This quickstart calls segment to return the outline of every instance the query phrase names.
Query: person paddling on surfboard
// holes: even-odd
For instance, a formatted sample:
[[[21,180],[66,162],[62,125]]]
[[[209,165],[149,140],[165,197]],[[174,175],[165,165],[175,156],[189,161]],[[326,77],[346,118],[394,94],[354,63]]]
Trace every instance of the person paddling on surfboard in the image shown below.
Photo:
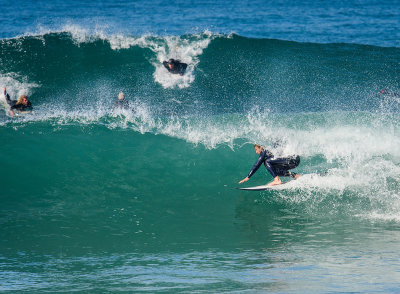
[[[185,72],[186,69],[188,65],[187,64],[174,59],[169,59],[168,61],[164,61],[163,64],[166,69],[171,73],[174,74],[178,74],[182,76]]]
[[[295,178],[293,179],[298,179],[301,175],[289,171],[290,169],[294,169],[299,165],[300,161],[300,156],[294,156],[283,158],[278,158],[274,159],[274,155],[270,151],[263,149],[263,147],[255,143],[254,147],[257,154],[259,154],[259,158],[252,168],[247,177],[240,181],[239,184],[248,181],[253,174],[258,170],[263,162],[269,173],[273,176],[274,180],[266,186],[271,186],[278,185],[282,184],[280,177],[285,177],[289,176]]]
[[[4,97],[5,100],[10,107],[10,115],[13,116],[14,114],[14,110],[20,111],[22,112],[27,111],[31,111],[32,109],[32,105],[27,96],[22,94],[18,100],[11,100],[9,95],[6,90],[6,87],[3,87],[2,90]]]

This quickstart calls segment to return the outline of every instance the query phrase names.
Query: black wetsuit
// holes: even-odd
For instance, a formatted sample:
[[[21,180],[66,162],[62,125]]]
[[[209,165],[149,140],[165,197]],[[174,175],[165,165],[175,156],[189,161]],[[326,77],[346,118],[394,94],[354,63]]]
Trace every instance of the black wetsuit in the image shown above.
[[[127,100],[123,99],[124,100],[118,100],[114,102],[114,107],[116,108],[127,109],[129,108],[129,104]]]
[[[26,111],[30,111],[33,109],[32,105],[30,101],[28,101],[27,105],[21,104],[17,104],[17,101],[15,100],[11,100],[9,94],[5,91],[3,92],[4,96],[7,103],[10,107],[10,110]]]
[[[173,59],[168,62],[169,61],[164,61],[163,64],[168,71],[173,74],[178,74],[182,75],[184,74],[187,67],[187,64],[185,63],[183,63],[178,60],[173,60]],[[170,64],[171,63],[174,65],[172,69],[170,69],[168,65]]]
[[[290,172],[289,170],[294,168],[298,166],[300,162],[300,156],[293,156],[285,158],[280,158],[274,159],[273,154],[269,151],[263,149],[259,156],[259,158],[249,173],[247,177],[250,178],[258,169],[261,165],[263,163],[274,179],[277,176],[288,176],[295,177],[296,173]]]

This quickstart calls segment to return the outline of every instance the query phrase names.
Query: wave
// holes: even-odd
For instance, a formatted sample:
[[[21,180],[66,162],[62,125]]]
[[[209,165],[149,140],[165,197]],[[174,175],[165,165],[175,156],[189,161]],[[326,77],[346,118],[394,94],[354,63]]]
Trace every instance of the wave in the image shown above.
[[[398,147],[400,143],[399,121],[382,120],[380,115],[368,113],[340,112],[321,113],[277,114],[255,110],[246,115],[232,114],[203,117],[154,117],[149,109],[144,106],[137,105],[137,111],[115,110],[107,114],[96,117],[93,113],[87,116],[77,113],[51,115],[37,120],[22,118],[4,125],[2,133],[15,132],[21,136],[26,133],[36,136],[52,138],[54,132],[62,137],[72,131],[76,133],[74,141],[94,136],[98,146],[104,145],[101,134],[108,134],[108,138],[119,146],[123,146],[121,135],[130,137],[134,134],[134,145],[147,146],[157,145],[154,152],[161,152],[166,158],[165,175],[154,178],[151,182],[182,173],[190,173],[194,171],[189,167],[182,169],[188,161],[198,162],[195,168],[201,174],[205,183],[213,182],[214,173],[223,174],[218,182],[220,186],[211,183],[215,193],[223,193],[227,187],[234,188],[236,182],[245,176],[257,157],[252,148],[252,143],[259,143],[270,149],[279,157],[298,153],[301,157],[301,164],[297,170],[305,176],[281,189],[263,194],[267,203],[271,201],[301,208],[308,214],[313,216],[330,215],[358,216],[364,218],[397,220],[399,207],[400,155]],[[250,185],[262,184],[272,179],[262,168],[252,179]],[[151,164],[146,173],[138,172],[132,185],[140,181],[149,182],[148,177],[159,168]],[[201,188],[196,183],[198,176],[186,178],[187,184],[196,186],[204,197],[210,197],[200,191],[209,191],[210,183]],[[136,163],[149,161],[148,155],[137,156]],[[128,161],[119,167],[123,170],[128,169],[132,161]],[[98,157],[97,151],[90,151],[87,158]],[[174,183],[165,180],[166,190]],[[207,163],[199,164],[201,158],[208,158]],[[47,148],[41,142],[35,148]],[[135,146],[135,152],[149,155],[147,151],[137,151]],[[154,161],[164,160],[155,156]],[[85,173],[94,173],[85,169]],[[151,139],[154,135],[159,139]]]
[[[71,84],[93,83],[96,79],[110,83],[115,87],[133,89],[138,93],[157,88],[150,93],[165,96],[165,92],[159,90],[158,84],[162,89],[191,88],[188,93],[226,102],[228,98],[237,104],[240,97],[267,98],[270,103],[273,98],[287,104],[295,96],[300,101],[306,99],[318,104],[316,97],[340,102],[339,108],[347,105],[365,107],[348,100],[350,94],[352,100],[365,100],[382,88],[399,89],[399,83],[397,79],[399,48],[386,48],[371,46],[343,44],[321,44],[303,43],[266,39],[247,38],[236,35],[223,35],[206,32],[199,34],[176,36],[142,36],[108,35],[102,32],[89,32],[77,26],[67,26],[61,31],[1,40],[0,52],[2,56],[0,67],[2,76],[15,72],[19,77],[44,87],[52,85],[52,92],[65,88]],[[183,77],[169,74],[162,66],[161,62],[169,58],[180,59],[189,64],[187,72]]]
[[[186,177],[187,184],[203,189],[196,184],[200,176],[206,184],[215,180],[215,171],[220,177],[218,184],[207,186],[201,196],[206,198],[234,187],[236,182],[245,176],[255,159],[251,144],[258,143],[267,146],[278,156],[298,154],[303,158],[298,171],[306,175],[284,189],[262,194],[267,204],[271,201],[297,207],[312,215],[341,215],[365,217],[369,219],[398,220],[400,168],[399,100],[395,95],[378,95],[379,90],[386,87],[391,92],[398,92],[400,88],[398,76],[400,49],[358,45],[297,43],[278,40],[246,38],[236,35],[220,35],[207,32],[195,35],[175,36],[128,36],[89,34],[71,30],[63,32],[52,32],[34,36],[26,36],[1,41],[0,82],[7,87],[12,98],[27,92],[34,105],[34,113],[14,118],[9,117],[3,112],[0,116],[0,135],[6,138],[12,133],[20,137],[24,133],[42,136],[47,144],[57,133],[58,147],[64,149],[64,138],[72,129],[78,142],[94,132],[98,145],[105,144],[103,135],[120,147],[128,142],[120,137],[121,132],[135,138],[134,146],[153,146],[155,140],[160,145],[156,149],[168,158],[167,175],[157,173],[158,167],[150,167],[144,176],[140,170],[132,169],[138,180],[156,185],[156,180],[147,178],[156,173],[168,190],[174,190],[174,176],[182,176],[180,169],[190,174],[186,167],[188,157],[200,166],[195,178]],[[188,72],[182,77],[170,75],[161,65],[161,61],[171,57],[177,58],[189,63]],[[93,172],[88,160],[82,158],[71,163],[72,167],[81,162],[89,166],[82,171],[95,177],[107,178],[106,171],[114,168],[109,166],[102,171]],[[124,91],[130,104],[130,109],[114,109],[113,104],[119,91]],[[259,184],[269,179],[259,171],[252,183]],[[89,159],[100,157],[101,150],[87,153]],[[149,156],[135,158],[135,162],[150,162]],[[114,172],[128,183],[131,179],[123,173]],[[118,167],[122,170],[131,170],[130,162]],[[46,143],[36,142],[35,149],[46,148]],[[207,162],[200,165],[200,160],[205,158]],[[185,187],[183,195],[191,192]],[[137,189],[129,185],[128,190]],[[96,190],[94,183],[90,189]]]

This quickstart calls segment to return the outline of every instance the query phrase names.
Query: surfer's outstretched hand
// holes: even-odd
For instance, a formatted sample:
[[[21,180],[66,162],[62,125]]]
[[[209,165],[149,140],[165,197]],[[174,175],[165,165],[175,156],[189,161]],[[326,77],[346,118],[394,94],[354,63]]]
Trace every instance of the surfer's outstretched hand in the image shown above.
[[[249,178],[247,177],[245,178],[238,183],[240,184],[249,180]]]

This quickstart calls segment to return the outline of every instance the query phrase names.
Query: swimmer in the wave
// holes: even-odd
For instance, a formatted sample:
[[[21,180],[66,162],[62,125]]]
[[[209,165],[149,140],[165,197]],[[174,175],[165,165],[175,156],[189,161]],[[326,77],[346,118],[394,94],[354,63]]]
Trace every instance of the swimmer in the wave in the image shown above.
[[[280,177],[292,177],[297,180],[301,175],[290,171],[298,166],[300,162],[300,156],[294,156],[283,158],[278,158],[274,159],[274,155],[270,151],[263,149],[263,147],[255,143],[254,147],[257,154],[259,154],[259,158],[249,173],[247,177],[240,181],[239,184],[248,181],[252,175],[256,172],[263,162],[268,171],[272,176],[275,179],[267,185],[269,186],[278,185],[282,184]]]
[[[117,101],[114,102],[114,107],[119,108],[123,108],[125,109],[129,107],[128,102],[125,98],[125,96],[123,92],[121,92],[118,94],[118,98]]]
[[[188,65],[185,63],[183,63],[178,60],[172,59],[167,60],[169,61],[164,61],[163,64],[168,71],[173,74],[178,74],[182,76],[185,72],[186,69]]]
[[[129,104],[129,101],[125,99],[125,96],[123,92],[121,92],[118,94],[118,98],[117,101],[114,102],[114,109],[120,109],[129,110],[133,111],[133,107]]]
[[[393,92],[388,92],[387,89],[384,89],[380,90],[378,94],[392,97],[399,98],[400,98],[400,94]]]
[[[11,100],[9,95],[6,90],[6,87],[3,87],[2,90],[3,95],[6,102],[10,107],[10,115],[14,117],[15,111],[23,112],[32,111],[33,108],[31,103],[26,95],[21,95],[18,100]]]

